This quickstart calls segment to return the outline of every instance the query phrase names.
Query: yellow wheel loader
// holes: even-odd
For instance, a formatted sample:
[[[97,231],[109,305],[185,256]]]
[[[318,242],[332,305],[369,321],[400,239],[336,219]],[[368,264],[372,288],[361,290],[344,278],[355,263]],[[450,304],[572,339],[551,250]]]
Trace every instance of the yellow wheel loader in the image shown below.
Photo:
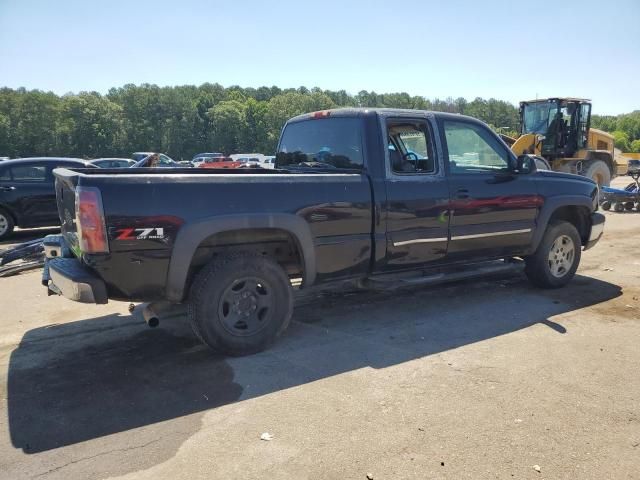
[[[600,186],[608,186],[616,171],[614,160],[614,139],[610,134],[590,127],[591,103],[589,99],[569,98],[550,98],[521,102],[519,111],[520,121],[520,137],[516,139],[504,136],[503,139],[509,144],[516,155],[531,154],[544,158],[552,170],[583,175],[595,181]]]

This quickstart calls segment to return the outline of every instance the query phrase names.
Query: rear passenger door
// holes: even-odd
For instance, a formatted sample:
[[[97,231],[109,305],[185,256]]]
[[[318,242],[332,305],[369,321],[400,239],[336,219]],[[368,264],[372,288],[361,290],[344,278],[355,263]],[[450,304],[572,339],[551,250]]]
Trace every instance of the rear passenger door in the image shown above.
[[[387,154],[386,177],[387,201],[386,205],[387,245],[385,270],[389,271],[407,269],[411,269],[443,259],[447,253],[449,219],[448,215],[449,191],[443,166],[437,159],[432,124],[424,117],[386,118],[385,133],[388,147]]]
[[[518,175],[514,170],[515,157],[490,129],[482,123],[473,120],[444,118],[442,122],[448,157],[449,183],[452,200],[451,210],[449,255],[453,261],[457,257],[490,257],[516,255],[528,247],[531,241],[538,212],[543,202],[538,194],[535,175]]]
[[[370,185],[364,170],[364,161],[361,132],[364,120],[358,116],[312,115],[303,121],[289,121],[282,132],[276,159],[277,166],[300,172],[296,179],[284,184],[276,192],[272,189],[263,198],[259,198],[254,208],[267,208],[273,200],[272,209],[282,209],[282,198],[290,198],[290,208],[295,208],[295,213],[307,222],[314,240],[317,280],[324,281],[365,275],[370,267],[372,248],[371,234],[373,209]],[[321,176],[314,172],[323,171],[328,172]]]

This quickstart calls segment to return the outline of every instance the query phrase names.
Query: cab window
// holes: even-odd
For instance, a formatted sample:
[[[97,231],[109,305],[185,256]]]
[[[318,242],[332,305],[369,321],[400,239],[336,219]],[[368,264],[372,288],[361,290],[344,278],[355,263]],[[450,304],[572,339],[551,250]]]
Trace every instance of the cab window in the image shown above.
[[[452,174],[493,172],[509,170],[510,154],[491,132],[479,125],[464,122],[450,121],[444,121],[444,128],[447,145],[450,168]]]
[[[430,174],[435,173],[435,164],[430,143],[430,138],[426,122],[422,121],[392,120],[387,123],[389,163],[394,174]]]
[[[313,119],[291,123],[286,126],[282,135],[275,163],[280,168],[301,167],[314,168],[363,169],[363,158],[360,134],[361,122],[359,118],[336,117]]]

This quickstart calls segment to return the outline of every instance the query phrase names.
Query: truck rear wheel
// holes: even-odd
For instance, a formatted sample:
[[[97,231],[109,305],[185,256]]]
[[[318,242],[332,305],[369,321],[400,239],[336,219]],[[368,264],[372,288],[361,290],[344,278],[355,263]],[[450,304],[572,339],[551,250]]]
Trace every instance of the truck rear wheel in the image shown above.
[[[0,241],[10,236],[13,231],[14,227],[14,223],[13,219],[9,213],[4,210],[5,209],[0,208]]]
[[[202,269],[195,278],[190,290],[188,304],[188,317],[195,334],[206,344],[213,349],[234,356],[248,355],[264,350],[288,327],[293,309],[293,294],[288,276],[276,262],[266,257],[250,253],[225,255],[213,261]]]
[[[600,160],[594,160],[589,162],[586,166],[586,168],[583,172],[584,176],[591,179],[597,183],[599,187],[605,186],[609,186],[611,181],[611,172],[608,166],[604,161]]]
[[[559,288],[567,284],[574,276],[579,264],[581,256],[581,239],[574,225],[565,221],[553,221],[549,224],[535,253],[525,259],[526,264],[525,272],[531,283],[542,288]]]

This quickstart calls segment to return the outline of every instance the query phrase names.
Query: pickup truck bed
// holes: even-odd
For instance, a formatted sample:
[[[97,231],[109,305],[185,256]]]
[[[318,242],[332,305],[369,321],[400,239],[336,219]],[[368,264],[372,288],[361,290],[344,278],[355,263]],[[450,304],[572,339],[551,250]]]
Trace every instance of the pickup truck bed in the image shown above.
[[[525,259],[527,276],[540,287],[561,287],[573,277],[582,249],[591,247],[601,236],[604,219],[597,211],[597,187],[588,178],[536,169],[534,160],[526,156],[516,159],[505,144],[483,123],[464,116],[417,111],[344,109],[303,115],[290,120],[282,131],[275,170],[257,169],[217,170],[204,169],[56,170],[56,191],[64,241],[73,253],[72,261],[83,273],[82,278],[69,274],[68,259],[49,259],[50,277],[43,279],[51,290],[76,300],[102,302],[110,298],[137,301],[187,302],[194,332],[209,345],[231,354],[246,354],[264,349],[287,325],[291,312],[291,279],[302,278],[302,288],[344,280],[385,279],[427,273],[492,260],[518,257]],[[78,287],[89,275],[105,287],[98,294],[81,296],[77,292],[97,290],[94,286]]]

